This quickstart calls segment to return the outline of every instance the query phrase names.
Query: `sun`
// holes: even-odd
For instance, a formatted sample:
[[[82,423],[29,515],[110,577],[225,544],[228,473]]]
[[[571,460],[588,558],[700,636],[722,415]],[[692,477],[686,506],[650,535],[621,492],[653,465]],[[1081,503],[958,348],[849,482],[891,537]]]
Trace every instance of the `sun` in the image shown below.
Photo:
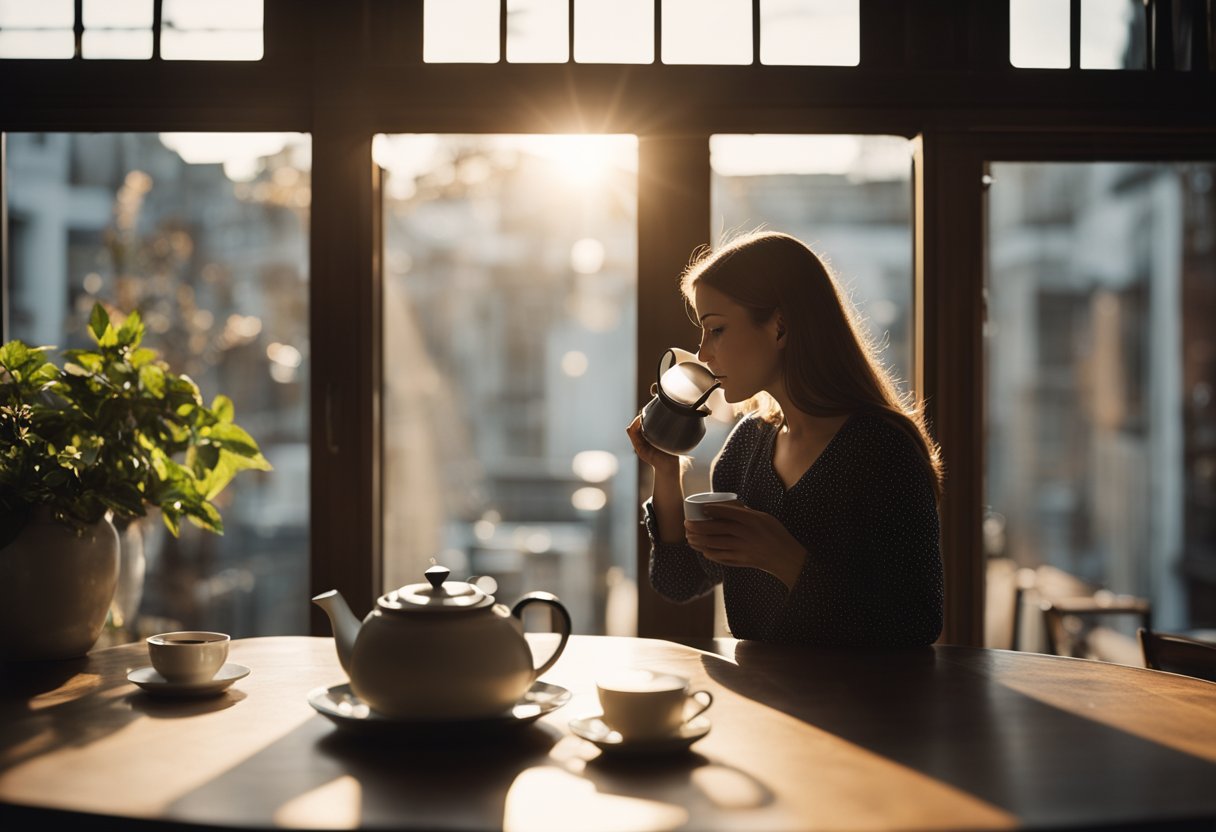
[[[622,143],[620,135],[536,135],[527,137],[524,145],[525,149],[550,162],[558,179],[575,187],[585,189],[593,188],[604,183],[615,169],[621,167]]]

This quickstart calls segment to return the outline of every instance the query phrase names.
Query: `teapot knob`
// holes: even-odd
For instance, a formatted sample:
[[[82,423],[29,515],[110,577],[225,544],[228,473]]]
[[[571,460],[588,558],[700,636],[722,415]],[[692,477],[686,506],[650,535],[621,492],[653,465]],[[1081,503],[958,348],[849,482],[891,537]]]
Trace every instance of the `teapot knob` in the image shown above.
[[[450,570],[440,565],[435,565],[425,570],[424,575],[434,589],[438,590],[450,575]]]

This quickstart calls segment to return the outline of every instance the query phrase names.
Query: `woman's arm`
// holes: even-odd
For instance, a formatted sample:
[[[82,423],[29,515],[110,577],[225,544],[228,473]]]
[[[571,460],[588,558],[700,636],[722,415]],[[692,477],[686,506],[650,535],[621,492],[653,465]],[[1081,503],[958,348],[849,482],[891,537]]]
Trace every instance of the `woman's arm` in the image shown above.
[[[654,496],[644,504],[645,523],[651,542],[651,550],[649,575],[652,587],[663,597],[676,602],[689,601],[709,593],[723,578],[722,567],[688,546],[685,536],[682,480],[671,477],[662,478],[656,468]],[[750,420],[745,418],[736,425],[711,467],[711,484],[717,490],[737,490],[741,484],[724,480],[719,474],[719,462],[750,452],[754,441],[755,428],[746,426]],[[724,466],[725,469],[735,469],[739,466]]]

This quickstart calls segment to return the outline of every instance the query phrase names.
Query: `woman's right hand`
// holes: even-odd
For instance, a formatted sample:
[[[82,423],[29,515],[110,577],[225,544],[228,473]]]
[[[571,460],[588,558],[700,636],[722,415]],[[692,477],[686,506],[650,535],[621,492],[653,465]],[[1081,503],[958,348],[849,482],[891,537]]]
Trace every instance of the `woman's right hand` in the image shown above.
[[[652,445],[643,435],[641,427],[641,417],[640,413],[626,429],[636,454],[641,461],[651,466],[657,473],[668,472],[678,473],[680,465],[680,457],[661,450]]]

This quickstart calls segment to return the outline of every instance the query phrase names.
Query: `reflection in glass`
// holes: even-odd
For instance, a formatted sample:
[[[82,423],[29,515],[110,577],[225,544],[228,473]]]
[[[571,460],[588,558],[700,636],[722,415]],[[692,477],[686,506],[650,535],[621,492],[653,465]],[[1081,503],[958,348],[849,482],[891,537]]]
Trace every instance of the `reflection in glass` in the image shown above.
[[[238,636],[303,633],[307,629],[308,515],[308,297],[309,139],[289,133],[268,144],[265,137],[251,136],[252,146],[242,149],[239,135],[178,134],[169,141],[190,151],[188,160],[155,134],[9,134],[5,180],[8,192],[11,279],[7,310],[11,337],[64,349],[86,345],[84,326],[93,303],[99,300],[117,314],[138,310],[147,328],[145,344],[160,351],[173,369],[196,380],[206,401],[223,392],[234,400],[237,421],[256,438],[275,470],[239,476],[217,501],[226,527],[222,538],[184,525],[180,539],[168,535],[157,516],[122,531],[124,567],[109,639],[177,629],[219,630]],[[249,155],[258,160],[246,179],[235,181],[225,174],[226,153],[235,154],[234,169],[244,169]],[[128,586],[142,563],[146,579]]]
[[[1054,566],[1094,586],[1151,599],[1154,626],[1172,630],[1216,623],[1216,465],[1216,248],[1216,165],[1199,164],[1086,163],[1019,164],[993,164],[989,201],[987,284],[987,543],[990,565],[1006,559],[1017,567]],[[1123,652],[1140,661],[1130,622],[1111,619],[1102,626],[1122,638]],[[1023,648],[1042,649],[1023,629]]]
[[[768,65],[819,65],[858,66],[860,58],[860,16],[858,0],[760,0],[760,61]]]
[[[460,577],[491,574],[498,582],[500,600],[511,601],[526,591],[541,589],[557,593],[572,613],[576,633],[631,633],[637,617],[627,600],[635,579],[636,513],[635,462],[624,429],[637,410],[633,401],[636,330],[636,139],[631,136],[519,136],[403,135],[377,137],[373,152],[386,171],[384,321],[384,572],[386,589],[418,581],[433,557]]]
[[[752,14],[750,0],[665,0],[662,5],[662,62],[669,64],[750,64],[752,60]]]

